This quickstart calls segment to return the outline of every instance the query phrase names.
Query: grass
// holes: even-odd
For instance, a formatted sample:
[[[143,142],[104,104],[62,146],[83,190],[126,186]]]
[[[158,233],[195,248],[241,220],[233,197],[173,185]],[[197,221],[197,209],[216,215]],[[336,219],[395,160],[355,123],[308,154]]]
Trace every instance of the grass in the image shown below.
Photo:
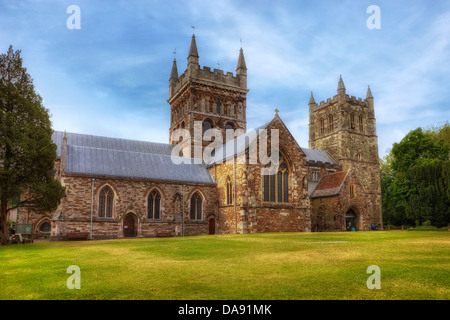
[[[201,236],[177,238],[129,239],[119,240],[62,242],[48,242],[0,247],[0,299],[167,299],[171,300],[190,299],[237,299],[241,300],[252,299],[402,299],[446,299],[450,298],[450,232],[383,231],[378,232],[324,233],[285,233]],[[78,265],[81,271],[81,289],[68,290],[66,283],[69,276],[66,271],[70,265]],[[366,271],[370,265],[378,265],[381,271],[381,289],[368,290],[366,283],[369,276]]]

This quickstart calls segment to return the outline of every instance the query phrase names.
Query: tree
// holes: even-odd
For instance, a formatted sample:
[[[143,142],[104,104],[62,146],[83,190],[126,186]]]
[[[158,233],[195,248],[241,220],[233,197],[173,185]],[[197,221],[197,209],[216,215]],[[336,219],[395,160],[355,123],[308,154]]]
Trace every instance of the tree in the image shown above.
[[[383,215],[385,222],[396,224],[411,224],[429,221],[436,226],[446,226],[450,221],[449,201],[450,197],[449,180],[450,175],[449,170],[449,156],[450,144],[449,125],[447,123],[440,127],[433,127],[424,131],[421,127],[409,132],[399,143],[395,143],[391,151],[380,163]]]
[[[420,164],[421,162],[432,159],[448,160],[449,146],[443,143],[434,143],[431,137],[431,135],[423,132],[422,128],[418,128],[411,131],[402,139],[400,143],[394,143],[392,150],[393,156],[392,167],[395,172],[405,172],[414,165]]]
[[[406,208],[407,212],[416,218],[419,222],[430,221],[433,226],[440,227],[446,226],[450,221],[450,161],[444,161],[435,159],[424,162],[409,169],[407,173],[409,179],[414,187],[414,191],[410,195]]]
[[[64,193],[64,189],[58,181],[54,179],[53,174],[54,162],[56,158],[56,146],[52,140],[53,131],[51,127],[49,112],[42,104],[42,99],[35,91],[33,81],[22,64],[22,59],[20,55],[20,50],[14,51],[11,45],[7,53],[0,55],[0,241],[2,245],[6,243],[8,233],[7,220],[7,212],[16,207],[26,207],[38,213],[48,212],[56,209]],[[21,196],[19,201],[11,201],[19,195]]]

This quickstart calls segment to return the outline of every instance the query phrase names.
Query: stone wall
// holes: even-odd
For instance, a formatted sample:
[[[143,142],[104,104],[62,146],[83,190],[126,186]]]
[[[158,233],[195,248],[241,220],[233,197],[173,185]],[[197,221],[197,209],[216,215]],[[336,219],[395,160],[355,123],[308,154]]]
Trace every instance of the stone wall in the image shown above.
[[[92,211],[92,231],[94,239],[115,238],[124,237],[124,217],[129,214],[133,215],[135,221],[136,237],[154,237],[162,234],[173,236],[178,236],[182,234],[182,211],[184,202],[184,235],[193,235],[208,234],[208,218],[217,216],[217,199],[216,186],[212,184],[199,184],[195,185],[186,183],[184,189],[181,183],[158,182],[152,181],[118,178],[96,177],[93,186],[94,193]],[[62,180],[66,188],[66,195],[61,204],[59,213],[55,214],[52,221],[52,240],[63,240],[68,232],[90,232],[91,225],[92,181],[91,177],[65,175]],[[99,196],[101,189],[108,185],[114,192],[113,213],[111,218],[98,217],[99,207]],[[155,189],[161,194],[161,201],[160,219],[156,220],[147,219],[147,197]],[[202,197],[202,220],[190,221],[190,198],[195,192],[199,192]]]
[[[365,231],[370,230],[372,224],[378,226],[381,222],[378,216],[373,214],[374,208],[378,207],[377,199],[373,195],[366,193],[353,171],[349,173],[342,186],[339,194],[333,196],[316,198],[311,199],[312,207],[311,219],[312,231],[346,231],[345,216],[348,210],[352,209],[357,214],[357,230]],[[354,185],[354,195],[350,195],[350,185]]]

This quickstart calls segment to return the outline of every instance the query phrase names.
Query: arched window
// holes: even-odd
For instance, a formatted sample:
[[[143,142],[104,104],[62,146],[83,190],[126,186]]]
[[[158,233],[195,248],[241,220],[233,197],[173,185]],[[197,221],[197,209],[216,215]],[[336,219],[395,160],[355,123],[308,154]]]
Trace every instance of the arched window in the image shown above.
[[[350,115],[351,129],[355,129],[355,115],[356,114],[352,113]]]
[[[110,218],[112,217],[113,209],[113,205],[114,195],[113,191],[110,187],[106,186],[100,191],[99,198],[99,211],[98,216],[101,217],[105,217]]]
[[[228,204],[232,204],[233,202],[233,186],[230,178],[228,175],[226,182],[226,203]]]
[[[219,98],[217,99],[216,100],[216,112],[217,114],[221,114],[221,103]]]
[[[289,202],[289,171],[287,162],[280,156],[280,162],[277,173],[270,175],[268,170],[264,176],[264,201],[269,202]]]
[[[332,132],[334,129],[333,115],[331,114],[330,113],[328,117],[329,127],[329,132]]]
[[[157,190],[153,190],[150,194],[148,198],[148,219],[160,219],[160,207],[161,197],[158,191]]]
[[[315,169],[314,168],[311,172],[311,181],[314,182],[318,182],[320,177],[319,176],[319,170]]]
[[[323,118],[320,118],[320,133],[322,136],[325,132],[325,122]]]
[[[196,192],[192,195],[191,199],[190,214],[190,219],[193,220],[201,220],[202,218],[202,199],[201,195],[197,192]]]
[[[226,141],[231,140],[234,138],[234,127],[231,123],[227,123],[225,127],[225,131]]]
[[[359,131],[362,132],[364,131],[363,118],[363,117],[361,114],[359,117]]]
[[[209,120],[205,120],[203,123],[203,133],[205,136],[205,132],[213,127],[212,126],[212,125],[210,121]],[[210,135],[209,133],[208,138]]]

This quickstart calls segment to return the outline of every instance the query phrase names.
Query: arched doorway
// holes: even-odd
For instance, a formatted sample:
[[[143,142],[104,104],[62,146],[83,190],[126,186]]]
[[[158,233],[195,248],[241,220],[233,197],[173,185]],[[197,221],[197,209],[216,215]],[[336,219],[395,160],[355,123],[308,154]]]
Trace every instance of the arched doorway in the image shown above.
[[[357,216],[356,212],[352,209],[349,209],[346,213],[345,217],[346,225],[346,230],[349,231],[357,231]]]
[[[136,237],[136,220],[134,214],[130,213],[128,214],[127,214],[123,221],[123,227],[124,237]]]
[[[208,223],[209,229],[209,234],[215,234],[215,220],[214,218],[210,218]]]

